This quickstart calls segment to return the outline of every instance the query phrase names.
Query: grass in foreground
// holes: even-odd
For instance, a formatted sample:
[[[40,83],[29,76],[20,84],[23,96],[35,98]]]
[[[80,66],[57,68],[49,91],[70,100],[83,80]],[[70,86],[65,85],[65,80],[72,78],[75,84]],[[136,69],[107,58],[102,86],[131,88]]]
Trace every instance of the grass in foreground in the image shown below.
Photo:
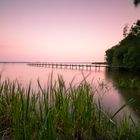
[[[57,84],[53,84],[50,81],[50,85],[45,89],[42,89],[38,81],[39,91],[33,91],[30,84],[27,89],[22,87],[16,82],[11,82],[7,80],[0,82],[0,139],[7,140],[7,139],[14,140],[77,140],[125,140],[129,139],[134,140],[140,140],[140,125],[133,123],[132,117],[126,118],[121,121],[119,125],[115,122],[114,118],[117,114],[125,105],[121,108],[114,114],[107,113],[102,107],[101,102],[95,103],[94,98],[94,94],[92,89],[90,85],[86,82],[82,82],[77,86],[70,86],[73,84],[70,84],[69,88],[66,88],[65,83],[60,76]]]

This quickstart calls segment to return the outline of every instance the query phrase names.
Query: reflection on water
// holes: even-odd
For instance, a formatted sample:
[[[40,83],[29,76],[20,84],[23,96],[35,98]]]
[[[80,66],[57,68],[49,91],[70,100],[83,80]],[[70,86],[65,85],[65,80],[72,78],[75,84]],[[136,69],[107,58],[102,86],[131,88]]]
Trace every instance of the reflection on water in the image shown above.
[[[131,103],[130,107],[133,112],[139,117],[140,117],[140,74],[138,73],[134,73],[120,72],[116,72],[106,71],[106,76],[108,79],[108,80],[110,79],[113,85],[118,91],[119,97],[120,95],[123,99],[125,103],[126,102],[130,100],[130,99],[134,99],[134,101],[135,102]],[[131,88],[130,88],[129,82],[132,82],[130,83],[131,85],[134,79],[136,79],[137,80],[135,85],[138,85]],[[127,83],[124,85],[127,85],[128,83],[128,88],[126,87],[124,87],[118,83],[120,79],[125,83]]]
[[[97,72],[93,71],[72,70],[68,69],[61,69],[53,68],[55,69],[50,68],[40,67],[35,67],[29,66],[25,64],[0,64],[0,69],[2,72],[2,77],[3,79],[8,78],[11,80],[13,80],[17,79],[21,84],[25,86],[31,81],[32,81],[32,84],[35,88],[37,85],[37,79],[39,79],[43,86],[47,85],[47,81],[51,74],[53,74],[53,79],[54,81],[57,80],[58,75],[62,75],[64,80],[67,86],[73,79],[74,78],[73,84],[77,84],[83,80],[83,76],[88,78],[86,79],[89,81],[91,81],[97,79],[104,79],[104,70],[98,71]]]
[[[123,109],[124,110],[119,113],[119,116],[123,116],[125,114],[131,114],[134,119],[137,120],[140,118],[140,101],[139,103],[140,95],[140,91],[135,89],[132,90],[124,88],[119,88],[116,84],[116,79],[120,77],[125,79],[126,77],[130,77],[130,75],[128,74],[123,74],[123,75],[116,73],[109,72],[107,71],[103,68],[99,71],[91,70],[93,71],[79,70],[62,69],[39,67],[35,67],[29,66],[25,64],[0,64],[0,72],[2,75],[2,80],[7,79],[7,78],[11,80],[18,80],[18,81],[21,85],[26,86],[28,85],[31,80],[32,84],[32,88],[37,89],[37,80],[39,79],[42,86],[42,87],[46,87],[48,83],[48,79],[53,72],[53,81],[57,80],[58,75],[62,75],[65,82],[67,86],[68,86],[71,81],[73,80],[73,84],[77,84],[81,82],[83,79],[83,77],[86,77],[86,80],[94,85],[94,89],[96,92],[95,97],[101,101],[104,107],[111,111],[115,112],[121,106],[126,103],[129,99],[134,98],[135,102],[134,103],[129,105]],[[140,81],[140,76],[139,79]]]

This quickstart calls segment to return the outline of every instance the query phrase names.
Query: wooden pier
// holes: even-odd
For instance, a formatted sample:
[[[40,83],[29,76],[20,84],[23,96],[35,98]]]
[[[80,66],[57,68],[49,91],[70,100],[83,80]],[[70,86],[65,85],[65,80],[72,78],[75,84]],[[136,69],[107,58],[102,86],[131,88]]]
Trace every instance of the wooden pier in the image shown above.
[[[29,63],[27,64],[31,66],[42,67],[53,68],[66,69],[70,69],[75,70],[73,69],[78,70],[94,70],[98,71],[96,70],[100,71],[100,68],[103,67],[107,67],[107,64],[105,62],[101,62],[87,63],[62,63],[62,62],[60,63],[56,62],[58,63],[50,62],[31,62],[33,63]]]

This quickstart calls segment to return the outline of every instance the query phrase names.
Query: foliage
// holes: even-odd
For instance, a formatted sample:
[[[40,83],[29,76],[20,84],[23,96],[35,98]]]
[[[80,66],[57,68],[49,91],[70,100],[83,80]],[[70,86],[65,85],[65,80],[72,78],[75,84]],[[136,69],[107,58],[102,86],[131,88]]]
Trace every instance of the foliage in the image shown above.
[[[140,0],[134,0],[135,7],[136,5],[137,7],[140,3]]]
[[[107,50],[106,53],[106,57],[107,55],[106,59],[109,65],[111,65],[113,62],[113,57],[115,49],[115,47],[111,47],[113,48]]]
[[[21,87],[17,82],[12,82],[8,81],[0,82],[0,139],[7,140],[5,139],[24,140],[79,140],[91,140],[89,139],[98,140],[126,139],[134,139],[136,140],[140,138],[140,129],[139,124],[132,123],[132,118],[122,121],[119,126],[113,118],[129,103],[133,101],[131,100],[118,109],[114,114],[108,113],[104,110],[99,100],[97,104],[94,100],[94,94],[92,89],[90,85],[85,81],[81,82],[78,86],[73,86],[70,82],[70,87],[66,89],[65,83],[60,76],[57,83],[53,85],[51,81],[49,86],[43,90],[38,80],[39,90],[34,92],[31,87],[31,84],[26,88]]]
[[[140,20],[138,20],[137,23],[132,26],[129,32],[125,38],[118,44],[115,46],[114,46],[106,51],[106,59],[107,63],[111,66],[113,66],[119,69],[120,68],[125,68],[131,70],[135,69],[136,70],[140,69]]]

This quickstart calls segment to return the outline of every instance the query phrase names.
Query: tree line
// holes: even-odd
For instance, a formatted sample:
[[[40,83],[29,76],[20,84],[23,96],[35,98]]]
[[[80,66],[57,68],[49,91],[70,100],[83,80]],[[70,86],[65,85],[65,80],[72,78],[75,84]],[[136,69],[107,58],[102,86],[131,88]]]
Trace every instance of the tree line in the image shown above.
[[[133,24],[131,28],[127,34],[127,26],[124,27],[124,31],[123,36],[124,34],[124,39],[122,40],[116,45],[106,51],[106,60],[108,64],[112,67],[119,68],[117,69],[124,68],[128,70],[140,70],[140,20],[139,20],[134,24]]]

